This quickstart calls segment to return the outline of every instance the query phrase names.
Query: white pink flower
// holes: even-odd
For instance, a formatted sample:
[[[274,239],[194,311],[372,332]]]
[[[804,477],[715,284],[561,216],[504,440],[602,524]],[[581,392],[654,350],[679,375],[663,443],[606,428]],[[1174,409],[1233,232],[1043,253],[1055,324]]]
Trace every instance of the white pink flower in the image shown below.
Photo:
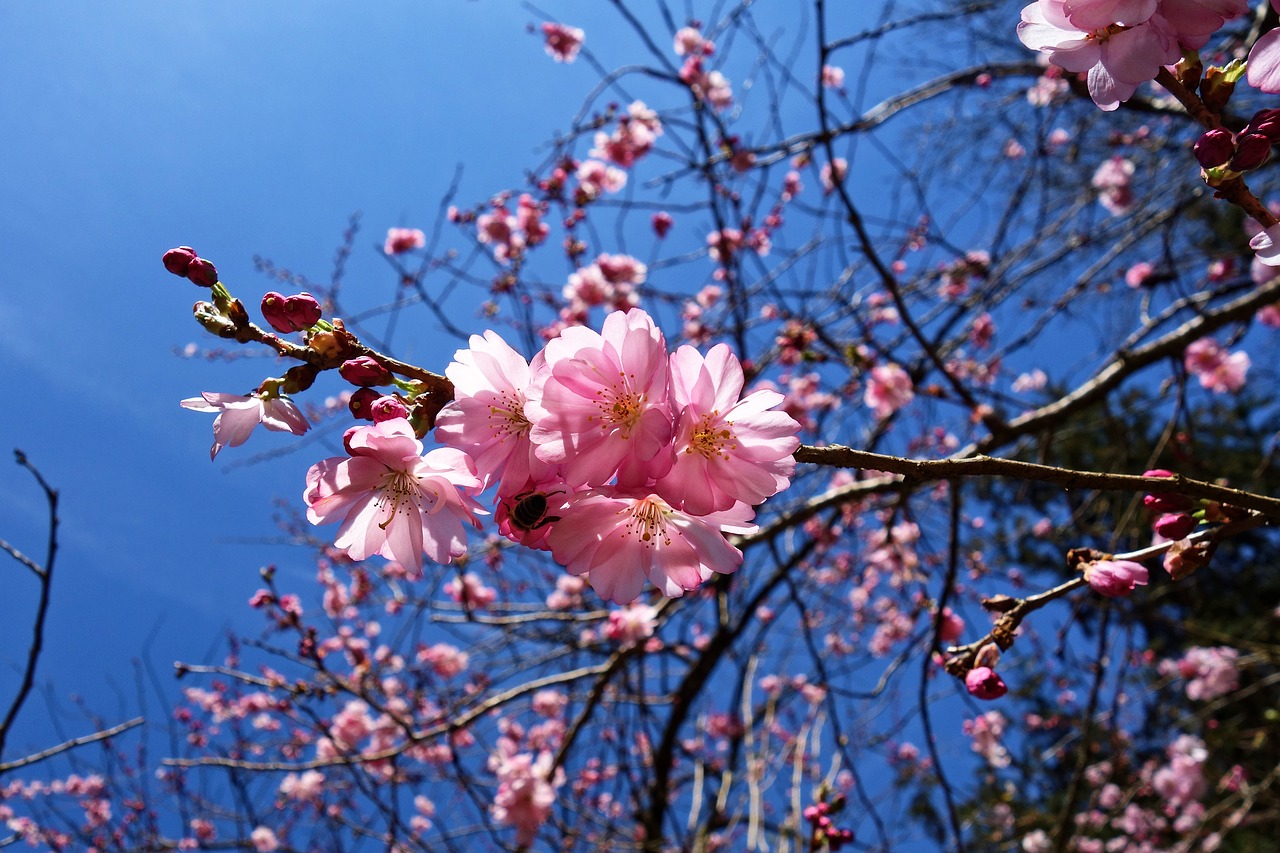
[[[632,602],[639,594],[648,579],[666,596],[677,597],[698,587],[715,573],[732,573],[741,565],[742,553],[725,539],[723,532],[746,534],[755,530],[752,509],[741,503],[729,511],[696,516],[674,508],[656,494],[607,487],[580,492],[568,498],[556,514],[572,516],[573,524],[557,524],[547,538],[555,559],[574,575],[587,574],[592,588],[602,597],[622,605]]]
[[[1214,338],[1202,338],[1188,345],[1184,355],[1184,364],[1188,372],[1199,379],[1201,386],[1214,393],[1237,392],[1245,385],[1247,372],[1251,365],[1249,357],[1246,352],[1240,351],[1228,354]]]
[[[695,516],[730,509],[739,501],[755,506],[788,486],[795,466],[792,454],[799,445],[800,424],[784,412],[772,410],[785,400],[777,391],[761,390],[739,399],[745,381],[740,361],[723,342],[712,348],[705,357],[690,346],[681,346],[670,358],[672,408],[679,413],[674,438],[675,462],[658,487],[665,498]]]
[[[479,528],[476,512],[484,512],[471,496],[482,487],[470,457],[454,448],[439,448],[422,457],[422,447],[408,421],[399,418],[350,429],[343,440],[350,456],[324,459],[308,471],[304,499],[308,506],[307,518],[316,525],[342,521],[334,545],[354,560],[363,560],[376,554],[416,569],[421,568],[423,552],[438,563],[448,563],[466,552],[464,522]]]
[[[914,396],[913,385],[909,375],[903,368],[895,364],[875,366],[870,370],[864,394],[864,403],[873,410],[878,419],[886,418],[910,402]]]
[[[552,769],[554,759],[551,752],[543,751],[535,759],[532,753],[515,753],[514,748],[506,738],[499,741],[499,752],[490,757],[489,766],[496,774],[499,784],[491,810],[496,821],[516,827],[518,844],[526,847],[532,843],[540,826],[546,821],[555,802],[555,789],[564,783],[564,774],[561,768]]]
[[[389,228],[384,245],[384,252],[389,255],[401,254],[407,251],[424,247],[426,242],[426,238],[424,233],[421,229]]]
[[[1084,569],[1085,580],[1093,590],[1107,597],[1127,597],[1138,585],[1147,585],[1149,578],[1148,569],[1138,562],[1126,560],[1098,560],[1086,565]]]
[[[310,424],[295,404],[287,398],[260,394],[245,396],[214,392],[202,392],[200,397],[182,400],[180,406],[195,411],[218,413],[213,425],[214,439],[210,453],[212,461],[225,446],[241,446],[259,423],[270,430],[302,435],[310,429]]]

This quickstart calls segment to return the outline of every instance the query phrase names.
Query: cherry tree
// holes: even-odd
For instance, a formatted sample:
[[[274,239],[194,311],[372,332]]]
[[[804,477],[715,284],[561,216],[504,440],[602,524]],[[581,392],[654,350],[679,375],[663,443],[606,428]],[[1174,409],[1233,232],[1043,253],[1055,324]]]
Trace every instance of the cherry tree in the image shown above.
[[[598,53],[568,4],[532,25],[528,61],[590,64],[600,80],[524,180],[466,201],[460,185],[421,228],[390,227],[374,246],[389,266],[386,290],[356,293],[336,275],[305,293],[269,265],[266,283],[221,281],[215,262],[184,245],[164,254],[164,268],[199,288],[194,319],[224,344],[274,352],[279,367],[252,389],[202,390],[180,406],[213,417],[212,457],[319,433],[323,444],[281,523],[314,573],[314,588],[287,589],[271,566],[245,598],[264,620],[261,635],[233,638],[223,661],[182,663],[166,754],[123,749],[110,731],[94,781],[6,779],[2,807],[14,838],[61,849],[280,849],[995,850],[1259,850],[1276,831],[1277,540],[1275,351],[1280,295],[1270,147],[1279,139],[1273,9],[1243,0],[1081,0],[889,4],[856,27],[844,4],[708,4],[701,18],[614,0],[626,51]],[[381,300],[392,308],[398,335],[450,340],[437,363],[413,363],[361,310]],[[361,245],[353,222],[338,257]]]

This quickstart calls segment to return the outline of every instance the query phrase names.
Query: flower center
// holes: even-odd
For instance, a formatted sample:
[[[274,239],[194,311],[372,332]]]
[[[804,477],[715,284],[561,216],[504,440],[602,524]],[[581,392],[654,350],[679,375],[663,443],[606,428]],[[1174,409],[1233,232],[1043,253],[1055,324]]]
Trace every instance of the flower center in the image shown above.
[[[737,444],[732,429],[732,422],[726,422],[723,427],[717,428],[715,422],[719,413],[714,411],[703,416],[701,423],[694,429],[689,445],[686,449],[686,453],[696,452],[709,459],[716,455],[728,461],[730,455],[728,451],[737,449]]]
[[[382,484],[378,491],[376,502],[381,514],[385,514],[385,519],[378,524],[379,528],[385,530],[399,514],[419,516],[431,512],[437,502],[435,493],[422,487],[417,478],[410,472],[393,470],[384,475]]]
[[[630,516],[625,525],[626,533],[644,543],[646,547],[653,547],[658,544],[670,545],[671,539],[666,530],[666,522],[670,512],[669,506],[657,496],[651,496],[634,502],[626,512]]]
[[[524,395],[514,391],[506,390],[500,393],[499,398],[489,409],[489,424],[491,430],[501,442],[511,437],[526,436],[531,428],[531,424],[524,414]]]

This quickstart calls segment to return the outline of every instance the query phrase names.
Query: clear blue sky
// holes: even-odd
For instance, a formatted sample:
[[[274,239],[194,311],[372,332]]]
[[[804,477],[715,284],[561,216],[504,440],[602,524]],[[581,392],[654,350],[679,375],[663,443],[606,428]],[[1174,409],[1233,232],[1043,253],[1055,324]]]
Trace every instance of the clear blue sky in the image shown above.
[[[242,541],[274,536],[272,498],[299,499],[305,470],[318,450],[231,471],[224,465],[288,443],[290,437],[264,433],[210,465],[211,417],[181,410],[177,401],[206,389],[243,393],[273,371],[270,361],[211,363],[179,359],[172,350],[189,342],[216,345],[189,317],[200,290],[162,270],[159,255],[171,245],[188,243],[216,262],[224,280],[252,306],[269,283],[252,269],[254,253],[323,282],[349,214],[361,209],[365,226],[348,269],[347,298],[362,307],[383,302],[393,281],[373,248],[393,225],[428,227],[457,163],[467,164],[462,198],[468,203],[520,182],[538,144],[567,122],[592,82],[590,68],[556,64],[543,54],[540,38],[525,31],[536,16],[515,3],[445,2],[338,3],[7,3],[0,6],[0,123],[4,129],[4,190],[0,197],[0,351],[9,397],[0,411],[0,536],[41,558],[45,523],[42,496],[9,454],[19,446],[63,494],[62,533],[44,674],[62,689],[99,697],[109,681],[132,693],[131,657],[145,653],[163,668],[176,658],[204,659],[224,625],[256,630],[258,620],[244,605],[266,560],[291,561],[301,582],[305,555]],[[0,694],[9,695],[26,642],[34,583],[5,557]],[[602,42],[603,4],[580,4],[572,20]]]

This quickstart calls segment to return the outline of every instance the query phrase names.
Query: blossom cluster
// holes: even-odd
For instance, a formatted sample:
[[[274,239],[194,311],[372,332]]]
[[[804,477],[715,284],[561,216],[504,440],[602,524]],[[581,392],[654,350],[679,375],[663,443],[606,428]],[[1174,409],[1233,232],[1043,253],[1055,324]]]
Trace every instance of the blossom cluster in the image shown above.
[[[753,531],[754,506],[788,486],[800,425],[778,407],[784,396],[768,389],[741,396],[745,379],[739,359],[722,343],[703,355],[688,345],[668,354],[664,337],[642,309],[610,313],[599,333],[582,326],[567,327],[529,363],[494,332],[474,336],[445,372],[455,387],[455,399],[437,417],[436,439],[473,458],[481,490],[496,486],[496,519],[500,532],[523,545],[546,550],[573,575],[586,575],[598,595],[624,605],[639,596],[646,578],[668,596],[679,596],[717,574],[735,572],[743,556],[723,535]]]
[[[1226,21],[1248,12],[1248,0],[1038,0],[1023,8],[1017,34],[1026,47],[1045,53],[1049,61],[1067,71],[1086,75],[1088,90],[1095,103],[1103,110],[1113,110],[1134,95],[1139,85],[1155,79],[1162,67],[1177,64],[1184,50],[1198,50]]]

